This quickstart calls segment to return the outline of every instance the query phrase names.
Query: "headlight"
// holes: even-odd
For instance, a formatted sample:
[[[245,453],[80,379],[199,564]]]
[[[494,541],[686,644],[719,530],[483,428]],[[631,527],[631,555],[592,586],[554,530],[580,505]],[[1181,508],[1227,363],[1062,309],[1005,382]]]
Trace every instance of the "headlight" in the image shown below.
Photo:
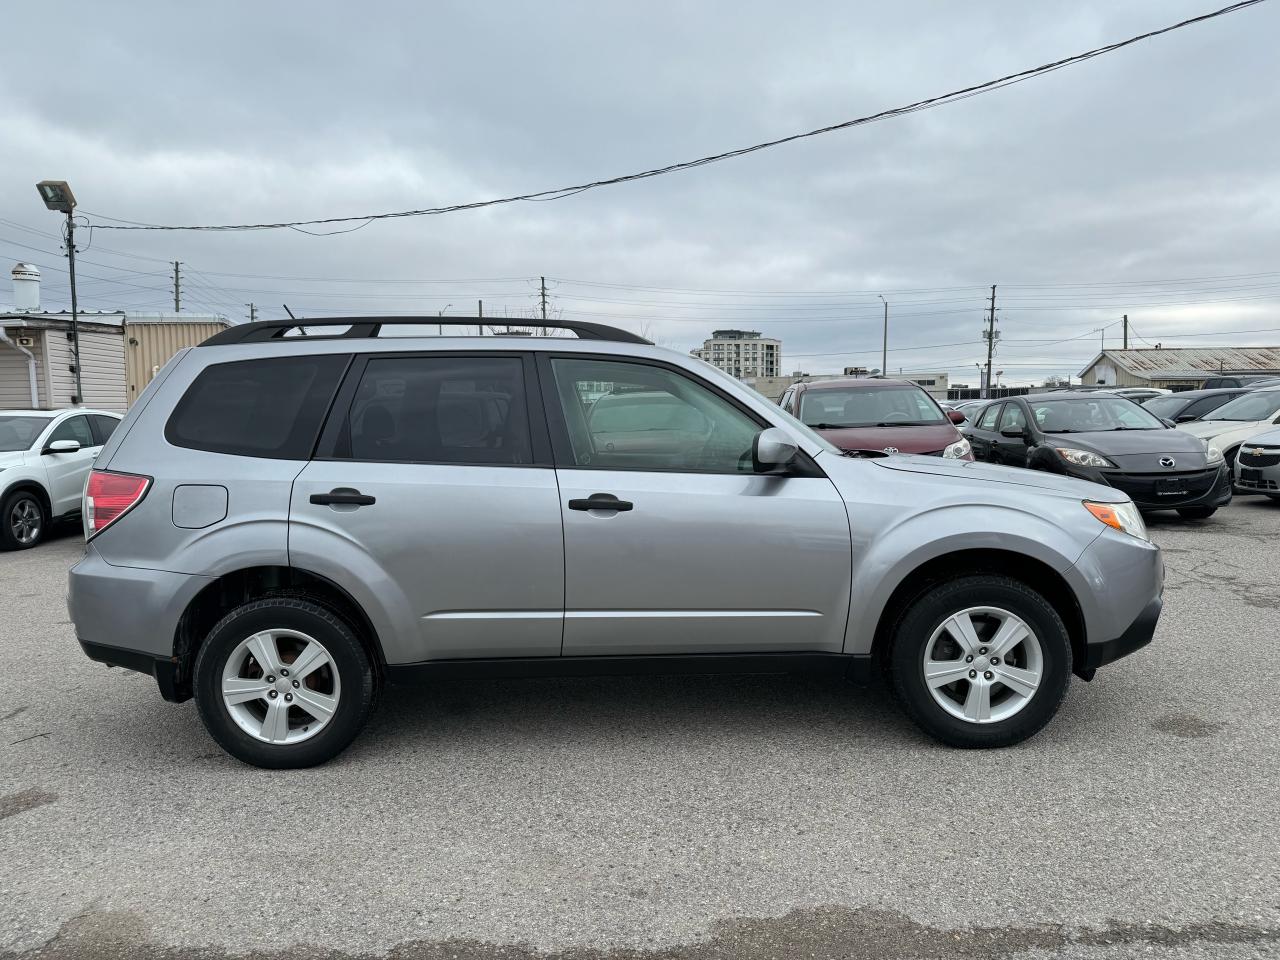
[[[1224,460],[1224,456],[1221,450],[1215,445],[1206,440],[1207,456],[1207,464],[1210,466],[1220,463]]]
[[[971,454],[971,446],[970,442],[967,438],[963,438],[945,447],[942,454],[943,458],[958,459],[963,459]]]
[[[1084,500],[1084,506],[1099,520],[1107,525],[1145,541],[1150,539],[1140,512],[1130,499],[1121,503],[1103,503]]]
[[[1070,463],[1077,465],[1091,467],[1115,467],[1114,463],[1106,458],[1095,453],[1077,448],[1065,447],[1059,447],[1054,449],[1057,454]]]

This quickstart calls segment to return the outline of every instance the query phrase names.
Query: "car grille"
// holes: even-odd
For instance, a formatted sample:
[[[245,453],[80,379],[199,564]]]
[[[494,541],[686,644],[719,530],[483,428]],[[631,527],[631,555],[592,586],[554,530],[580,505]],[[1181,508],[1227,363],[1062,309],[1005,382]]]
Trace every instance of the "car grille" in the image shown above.
[[[1271,449],[1263,448],[1261,453],[1252,452],[1255,448],[1242,448],[1238,455],[1238,463],[1243,466],[1254,467],[1271,467],[1280,465],[1280,449]]]
[[[1280,484],[1275,480],[1266,478],[1257,470],[1245,468],[1239,471],[1239,475],[1236,479],[1237,486],[1243,489],[1265,491],[1280,490]]]
[[[1219,475],[1219,470],[1215,468],[1209,470],[1153,474],[1105,472],[1106,481],[1112,486],[1128,494],[1137,502],[1151,505],[1164,504],[1175,506],[1186,501],[1199,499],[1210,491]],[[1161,481],[1181,480],[1186,490],[1180,495],[1160,494]]]

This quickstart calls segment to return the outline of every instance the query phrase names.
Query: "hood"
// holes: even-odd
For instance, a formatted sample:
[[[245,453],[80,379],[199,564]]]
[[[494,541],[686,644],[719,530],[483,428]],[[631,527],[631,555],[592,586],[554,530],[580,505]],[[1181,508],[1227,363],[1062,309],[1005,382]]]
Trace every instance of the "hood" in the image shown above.
[[[955,482],[996,483],[1028,488],[1078,500],[1091,500],[1103,502],[1122,502],[1128,499],[1127,495],[1111,487],[1042,471],[968,461],[917,456],[892,456],[872,461],[877,465],[886,469],[934,476]]]
[[[1161,470],[1160,459],[1168,457],[1174,458],[1178,468],[1189,470],[1204,469],[1207,465],[1207,449],[1203,440],[1186,432],[1175,429],[1155,429],[1151,430],[1125,430],[1085,433],[1045,434],[1045,443],[1052,446],[1073,447],[1097,453],[1110,459],[1123,469],[1144,472],[1156,472]]]
[[[963,438],[954,425],[948,422],[942,424],[921,426],[857,427],[817,430],[817,432],[831,443],[845,450],[869,450],[882,451],[889,446],[907,454],[938,454],[948,445]]]
[[[1223,434],[1241,430],[1259,430],[1272,425],[1270,420],[1252,421],[1220,420],[1202,420],[1179,425],[1177,429],[1200,438],[1211,439]]]
[[[1245,444],[1249,446],[1256,445],[1270,447],[1275,447],[1280,446],[1280,428],[1276,428],[1259,434],[1249,436]]]
[[[0,451],[0,469],[19,466],[25,464],[26,451],[16,451],[6,452]]]

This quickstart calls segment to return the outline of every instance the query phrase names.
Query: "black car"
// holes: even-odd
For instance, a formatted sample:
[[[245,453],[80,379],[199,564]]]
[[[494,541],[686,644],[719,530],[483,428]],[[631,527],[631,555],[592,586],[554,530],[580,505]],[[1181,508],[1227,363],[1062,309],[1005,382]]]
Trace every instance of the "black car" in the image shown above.
[[[1260,387],[1273,385],[1280,383],[1280,379],[1273,375],[1262,374],[1254,375],[1215,376],[1206,378],[1202,384],[1202,389],[1238,387],[1248,386],[1255,389]]]
[[[1224,388],[1193,390],[1164,395],[1141,401],[1143,407],[1156,416],[1162,419],[1172,420],[1177,423],[1193,422],[1200,419],[1236,397],[1252,391],[1253,387]]]
[[[1206,518],[1231,499],[1232,490],[1228,471],[1220,451],[1188,433],[1170,428],[1173,422],[1162,420],[1128,399],[1104,393],[1071,396],[1058,393],[1011,398],[988,405],[965,431],[971,442],[975,459],[1013,466],[1050,471],[1108,485],[1128,493],[1142,511],[1174,509],[1185,518]]]

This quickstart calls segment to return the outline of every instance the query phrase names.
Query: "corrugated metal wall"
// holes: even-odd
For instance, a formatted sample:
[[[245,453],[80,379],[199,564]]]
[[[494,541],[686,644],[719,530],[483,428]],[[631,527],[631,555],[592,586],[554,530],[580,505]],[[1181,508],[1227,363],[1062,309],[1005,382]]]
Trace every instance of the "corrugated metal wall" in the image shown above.
[[[83,405],[123,413],[128,404],[125,388],[125,366],[122,334],[117,331],[93,332],[80,329],[81,386],[84,392]],[[71,370],[73,359],[71,344],[64,330],[46,330],[45,337],[48,360],[45,372],[50,405],[59,408],[70,406],[75,390],[75,377]]]
[[[132,404],[162,366],[180,349],[196,345],[229,326],[222,322],[163,322],[159,323],[127,323],[125,327],[125,380],[128,404]]]

